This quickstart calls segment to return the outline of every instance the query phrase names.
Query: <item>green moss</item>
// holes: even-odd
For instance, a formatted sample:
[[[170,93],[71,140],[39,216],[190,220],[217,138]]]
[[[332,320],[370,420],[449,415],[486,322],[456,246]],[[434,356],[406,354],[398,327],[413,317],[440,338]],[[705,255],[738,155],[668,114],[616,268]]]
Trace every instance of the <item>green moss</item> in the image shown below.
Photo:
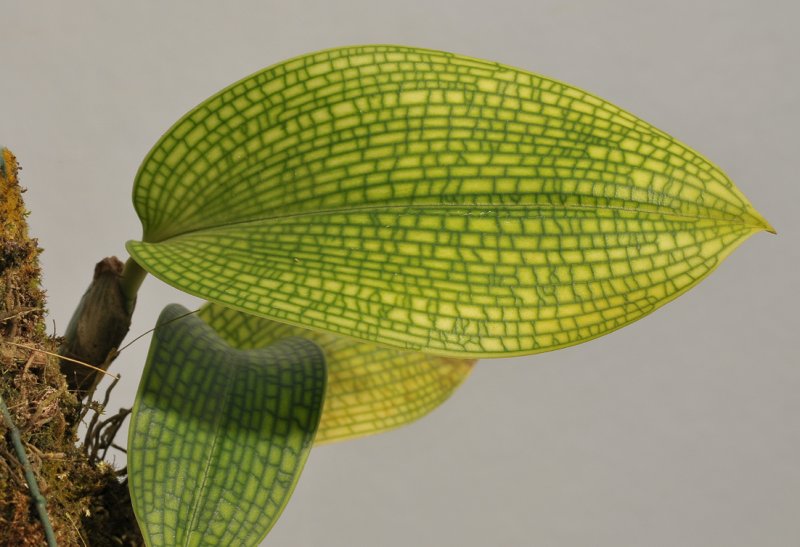
[[[34,239],[29,238],[21,189],[17,182],[18,167],[15,158],[6,148],[0,152],[0,302],[0,391],[19,431],[42,493],[47,500],[48,512],[59,546],[141,545],[141,539],[132,512],[126,486],[121,483],[114,469],[105,462],[94,462],[77,443],[74,425],[78,420],[81,405],[69,390],[56,358],[34,350],[55,352],[58,342],[48,337],[44,320],[45,294],[42,289],[38,257],[41,251]],[[22,468],[8,440],[6,423],[0,419],[0,545],[35,546],[45,545],[43,529],[33,506]]]

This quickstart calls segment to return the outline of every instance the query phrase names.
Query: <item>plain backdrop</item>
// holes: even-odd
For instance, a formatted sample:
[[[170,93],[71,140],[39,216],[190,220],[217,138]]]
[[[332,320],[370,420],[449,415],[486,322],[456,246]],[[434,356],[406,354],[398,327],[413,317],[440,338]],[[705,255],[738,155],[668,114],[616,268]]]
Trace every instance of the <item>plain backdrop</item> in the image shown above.
[[[793,1],[504,1],[368,0],[350,1],[14,2],[2,0],[0,12],[0,142],[14,150],[21,163],[32,232],[41,242],[52,324],[61,334],[100,257],[114,254],[125,258],[124,242],[141,234],[130,200],[133,177],[142,158],[164,130],[198,102],[241,77],[289,57],[323,48],[363,43],[393,43],[441,49],[497,61],[561,79],[604,97],[679,138],[723,167],[780,235],[754,235],[700,286],[636,324],[592,342],[544,355],[484,362],[448,403],[417,423],[394,432],[313,450],[293,498],[265,544],[278,546],[567,547],[679,546],[684,547],[795,547],[800,545],[800,374],[798,354],[800,244],[798,166],[798,4]],[[196,301],[150,277],[141,290],[131,334],[147,331],[167,302],[196,306]],[[150,339],[145,338],[126,351],[113,367],[124,375],[111,407],[130,406]]]

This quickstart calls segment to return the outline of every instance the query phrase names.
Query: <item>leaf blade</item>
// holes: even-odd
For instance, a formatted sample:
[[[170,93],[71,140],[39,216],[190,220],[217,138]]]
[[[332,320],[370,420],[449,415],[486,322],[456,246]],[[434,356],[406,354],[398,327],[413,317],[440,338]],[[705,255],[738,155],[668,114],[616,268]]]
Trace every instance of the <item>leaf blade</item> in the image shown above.
[[[208,250],[221,257],[226,269],[237,262],[230,251],[240,243],[238,226],[232,235],[220,230],[209,241],[199,232],[185,238],[170,250],[188,276],[201,269],[224,281],[217,288],[182,286],[183,290],[285,322],[353,336],[411,350],[421,350],[453,357],[518,355],[556,349],[594,338],[623,326],[643,316],[688,290],[718,265],[723,258],[752,233],[736,226],[722,229],[711,225],[700,231],[676,229],[674,237],[640,235],[639,231],[617,234],[615,226],[631,220],[613,219],[608,231],[583,236],[619,240],[614,247],[576,247],[565,254],[547,250],[527,250],[535,263],[520,269],[512,268],[507,276],[497,276],[493,294],[475,294],[473,279],[488,277],[477,253],[471,262],[447,262],[436,272],[428,268],[423,275],[414,275],[412,263],[387,264],[382,255],[359,260],[358,249],[349,250],[346,257],[337,256],[339,246],[331,247],[331,263],[312,269],[305,257],[299,266],[287,251],[258,252],[265,267],[256,269],[263,308],[254,308],[227,298],[240,278],[205,262]],[[308,283],[319,287],[308,291],[296,305],[294,293],[303,289],[290,281],[301,276]],[[548,245],[549,239],[530,236],[531,247],[560,246],[560,241]],[[341,294],[349,286],[367,286],[371,291],[356,295]],[[317,302],[324,303],[331,316],[312,313]],[[497,300],[480,308],[471,302],[477,297]],[[601,253],[596,265],[586,259],[589,255]],[[131,246],[132,257],[139,258],[139,249]],[[486,237],[486,232],[466,234],[472,237]],[[435,310],[435,320],[422,310]],[[450,252],[471,252],[463,247]],[[280,243],[280,234],[272,233],[273,238]],[[576,273],[584,280],[572,282]],[[405,296],[412,289],[417,297]],[[632,269],[641,262],[643,270]],[[295,234],[288,234],[289,246]],[[395,255],[394,260],[410,257]],[[437,272],[441,279],[430,279]]]
[[[134,200],[145,229],[145,242],[129,242],[129,252],[146,270],[187,292],[257,315],[403,348],[457,356],[501,356],[547,351],[588,340],[638,319],[696,284],[751,233],[771,228],[719,168],[678,141],[615,106],[568,85],[502,65],[434,51],[388,46],[367,46],[319,52],[273,66],[223,90],[180,120],[152,150],[137,176]],[[677,273],[683,281],[668,288],[668,295],[644,294],[650,273],[659,278],[686,252],[693,263]],[[380,296],[345,295],[348,304],[318,305],[335,299],[339,280],[357,292],[380,291]],[[597,265],[599,275],[582,267],[587,261]],[[564,326],[552,324],[568,310]],[[210,274],[200,273],[211,256]],[[593,308],[597,294],[607,301]],[[601,274],[615,269],[620,278]]]
[[[286,340],[262,350],[246,352],[232,351],[201,321],[174,304],[162,312],[134,408],[129,436],[129,474],[133,506],[148,545],[195,545],[200,538],[204,544],[257,544],[271,528],[288,500],[307,457],[318,421],[324,394],[325,376],[324,359],[319,349],[310,342],[297,339]]]
[[[325,351],[328,373],[326,397],[314,444],[326,444],[384,432],[406,425],[426,415],[446,401],[470,374],[475,364],[474,360],[455,359],[399,350],[362,343],[352,339],[284,324],[240,312],[215,304],[207,304],[200,309],[199,316],[232,346],[243,349],[263,347],[285,337],[298,337],[310,339]]]

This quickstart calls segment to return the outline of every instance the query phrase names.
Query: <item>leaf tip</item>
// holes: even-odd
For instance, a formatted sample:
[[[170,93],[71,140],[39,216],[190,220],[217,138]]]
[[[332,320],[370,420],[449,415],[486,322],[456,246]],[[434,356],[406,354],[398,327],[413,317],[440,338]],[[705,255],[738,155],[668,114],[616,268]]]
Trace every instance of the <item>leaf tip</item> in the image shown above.
[[[754,217],[757,222],[757,226],[767,232],[773,234],[777,234],[777,231],[770,222],[767,221],[766,218],[756,211],[754,211]]]

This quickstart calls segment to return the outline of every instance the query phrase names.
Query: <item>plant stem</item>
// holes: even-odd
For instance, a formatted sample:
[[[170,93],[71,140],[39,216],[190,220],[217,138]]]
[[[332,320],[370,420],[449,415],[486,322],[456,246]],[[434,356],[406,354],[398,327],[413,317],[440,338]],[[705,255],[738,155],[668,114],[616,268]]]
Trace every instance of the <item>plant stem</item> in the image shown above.
[[[128,258],[125,264],[119,281],[120,287],[128,305],[128,310],[131,314],[133,309],[139,289],[147,273],[133,258]]]
[[[86,363],[106,370],[116,356],[116,351],[129,329],[135,305],[137,291],[147,273],[130,259],[125,266],[117,257],[107,257],[96,264],[92,281],[79,303],[67,327],[59,353],[70,360],[61,359],[61,369],[67,378],[69,387],[81,399],[88,395],[98,377],[95,370],[76,365],[75,361]]]
[[[38,512],[46,537],[48,547],[57,547],[55,535],[50,522],[46,507],[46,500],[39,490],[38,483],[22,443],[19,431],[15,424],[2,396],[0,394],[0,411],[8,425],[13,445],[18,458],[23,466],[27,483]]]

